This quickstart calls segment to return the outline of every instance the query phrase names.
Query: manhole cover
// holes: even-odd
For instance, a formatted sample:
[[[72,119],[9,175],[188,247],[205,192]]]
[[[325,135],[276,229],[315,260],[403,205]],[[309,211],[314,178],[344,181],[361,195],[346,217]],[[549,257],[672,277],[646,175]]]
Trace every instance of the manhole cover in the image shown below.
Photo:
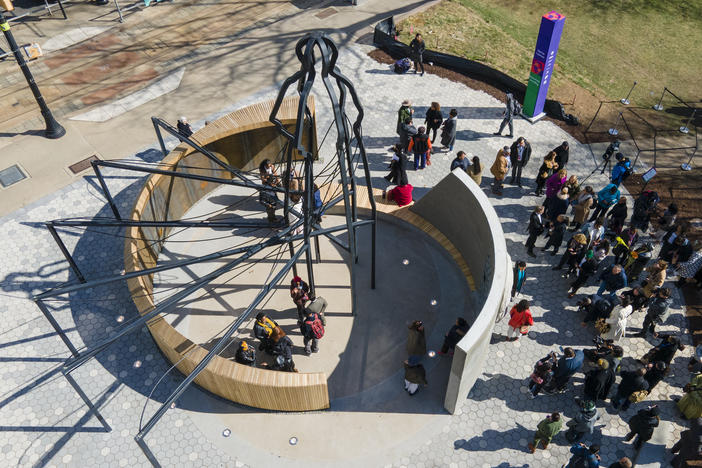
[[[0,185],[5,188],[27,178],[27,176],[18,165],[14,165],[0,171]]]
[[[91,167],[91,161],[100,159],[95,155],[91,155],[93,156],[88,157],[68,167],[73,174],[77,174]]]
[[[321,19],[325,19],[330,17],[338,12],[335,8],[331,7],[326,9],[315,15],[317,18]]]

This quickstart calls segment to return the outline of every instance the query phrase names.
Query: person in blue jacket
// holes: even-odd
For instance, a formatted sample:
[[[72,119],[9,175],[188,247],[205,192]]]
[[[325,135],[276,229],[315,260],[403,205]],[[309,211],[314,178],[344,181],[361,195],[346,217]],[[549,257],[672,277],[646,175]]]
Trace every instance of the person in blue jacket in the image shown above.
[[[584,443],[579,443],[572,446],[570,450],[573,455],[567,464],[563,468],[575,468],[579,467],[594,468],[598,468],[600,465],[600,457],[598,453],[600,449],[599,445],[592,444],[589,448]]]
[[[597,193],[597,205],[589,221],[592,221],[601,216],[605,216],[608,210],[619,201],[621,194],[617,185],[610,183]]]
[[[631,168],[631,164],[630,160],[622,155],[622,153],[617,153],[616,156],[617,161],[616,165],[612,168],[611,175],[611,183],[617,186],[619,186],[630,172]]]
[[[563,350],[564,354],[557,362],[555,371],[554,372],[554,386],[556,391],[560,391],[564,390],[568,382],[573,375],[581,369],[584,361],[584,353],[581,349],[576,351],[569,347],[568,347]]]

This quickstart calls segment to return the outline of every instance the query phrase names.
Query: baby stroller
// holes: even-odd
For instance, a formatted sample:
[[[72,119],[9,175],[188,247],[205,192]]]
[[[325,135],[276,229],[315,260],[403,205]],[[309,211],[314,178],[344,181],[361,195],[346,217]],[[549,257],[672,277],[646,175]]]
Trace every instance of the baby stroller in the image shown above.
[[[411,67],[412,64],[409,58],[403,58],[398,60],[393,64],[392,69],[395,73],[399,74],[403,74],[407,72]]]
[[[653,244],[648,242],[634,249],[630,249],[624,263],[624,269],[628,279],[632,281],[637,279],[652,258]]]

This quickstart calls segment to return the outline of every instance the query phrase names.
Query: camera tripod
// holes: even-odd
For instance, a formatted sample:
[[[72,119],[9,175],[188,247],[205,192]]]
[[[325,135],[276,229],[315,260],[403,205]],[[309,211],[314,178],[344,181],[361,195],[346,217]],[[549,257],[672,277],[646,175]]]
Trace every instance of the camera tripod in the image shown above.
[[[581,179],[580,183],[582,187],[582,184],[599,170],[601,175],[602,174],[603,174],[610,169],[611,163],[611,157],[607,157],[609,158],[604,158],[603,162],[601,166],[597,166],[593,169],[591,173],[582,180]]]

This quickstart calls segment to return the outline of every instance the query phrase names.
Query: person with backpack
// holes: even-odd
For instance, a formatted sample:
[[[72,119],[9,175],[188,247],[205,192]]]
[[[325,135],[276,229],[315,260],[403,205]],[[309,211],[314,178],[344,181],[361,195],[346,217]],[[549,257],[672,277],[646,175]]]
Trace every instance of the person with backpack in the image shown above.
[[[589,220],[592,221],[601,216],[605,216],[608,210],[617,203],[621,196],[621,194],[617,185],[610,183],[597,193],[597,203]]]
[[[594,431],[595,423],[601,418],[594,402],[589,400],[580,401],[580,410],[576,417],[565,424],[570,428],[566,432],[565,437],[568,442],[571,443],[579,442],[585,434],[592,434]]]
[[[426,46],[421,34],[417,33],[414,39],[410,42],[409,47],[410,45],[412,59],[414,63],[414,73],[416,74],[421,66],[421,76],[424,76],[423,54],[425,52]]]
[[[418,392],[420,385],[427,386],[426,373],[425,369],[421,363],[421,359],[416,356],[413,356],[404,362],[405,373],[404,377],[405,389],[411,397]]]
[[[235,355],[235,362],[244,365],[248,366],[255,367],[256,357],[254,348],[248,345],[248,344],[245,340],[241,340],[241,341]]]
[[[441,138],[442,150],[448,149],[449,152],[453,151],[453,148],[456,140],[457,130],[457,121],[458,113],[456,108],[450,110],[449,114],[449,118],[444,121],[442,128]]]
[[[325,330],[320,315],[314,312],[309,309],[305,309],[305,318],[301,326],[301,332],[303,336],[303,341],[305,348],[305,354],[309,356],[312,353],[318,352],[318,340],[322,338],[324,335]]]
[[[537,429],[532,442],[528,444],[529,453],[534,453],[541,443],[543,443],[543,450],[547,449],[551,441],[562,429],[562,420],[561,416],[557,411],[549,415],[537,425]]]
[[[426,166],[431,164],[430,159],[431,149],[432,147],[431,142],[426,132],[425,127],[419,127],[417,134],[412,136],[408,148],[408,152],[414,152],[414,170],[422,169],[423,170]]]
[[[622,153],[618,153],[615,155],[617,162],[611,171],[611,183],[618,186],[631,175],[631,163],[628,158],[624,157]]]
[[[525,137],[521,136],[510,146],[510,158],[512,166],[512,172],[510,184],[514,184],[516,182],[519,187],[522,187],[521,179],[522,171],[525,168],[529,161],[531,153],[531,146]]]
[[[636,403],[644,400],[648,393],[649,385],[644,377],[646,373],[646,368],[640,368],[634,371],[622,371],[620,375],[622,378],[615,396],[611,399],[612,407],[616,410],[626,411],[632,403]]]
[[[308,310],[319,315],[322,323],[322,325],[326,327],[326,318],[324,313],[329,303],[323,297],[312,294],[310,296],[310,301],[306,308]]]
[[[517,108],[518,104],[511,92],[507,92],[505,98],[505,109],[502,114],[503,118],[498,131],[493,134],[496,135],[501,136],[502,131],[504,130],[505,126],[509,126],[509,135],[506,136],[512,139],[513,135],[513,118],[515,114],[519,114],[522,110]]]
[[[640,450],[644,443],[651,439],[655,428],[660,424],[660,411],[657,405],[653,405],[638,411],[629,421],[630,432],[625,436],[624,440],[628,442],[636,437],[634,444],[635,450]]]
[[[562,468],[596,468],[600,467],[600,458],[599,454],[600,446],[595,444],[594,444],[589,447],[582,443],[577,443],[571,447],[570,451],[573,455],[567,464]]]
[[[533,318],[529,309],[529,302],[524,299],[518,302],[510,311],[510,319],[508,323],[508,332],[507,337],[509,341],[517,341],[520,335],[525,335],[529,332],[529,327],[534,324]]]
[[[432,102],[430,107],[427,111],[425,115],[425,124],[427,128],[427,135],[433,132],[431,139],[433,145],[436,139],[437,131],[440,128],[443,121],[443,115],[441,111],[441,105],[437,102]]]

